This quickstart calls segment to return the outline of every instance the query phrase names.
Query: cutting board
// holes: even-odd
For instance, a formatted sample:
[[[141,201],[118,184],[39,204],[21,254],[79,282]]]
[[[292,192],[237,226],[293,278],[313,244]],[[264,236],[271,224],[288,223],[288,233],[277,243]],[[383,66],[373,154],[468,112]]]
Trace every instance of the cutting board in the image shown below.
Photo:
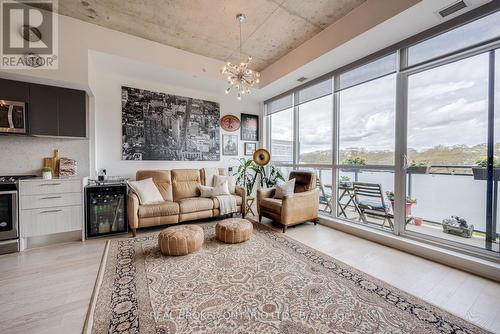
[[[43,167],[49,167],[52,169],[52,173],[54,177],[58,177],[59,175],[59,164],[60,158],[58,149],[54,149],[54,156],[52,157],[44,157],[43,160]]]

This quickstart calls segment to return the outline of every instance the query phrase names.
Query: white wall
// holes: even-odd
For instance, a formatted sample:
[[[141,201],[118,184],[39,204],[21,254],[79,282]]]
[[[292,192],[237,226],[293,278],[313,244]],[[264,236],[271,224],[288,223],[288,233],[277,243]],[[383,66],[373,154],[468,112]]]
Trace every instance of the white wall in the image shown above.
[[[132,161],[121,160],[121,86],[125,86],[214,101],[220,103],[221,116],[228,114],[233,114],[239,117],[241,113],[259,114],[260,104],[256,101],[245,97],[240,101],[233,95],[224,95],[224,90],[214,89],[202,89],[198,87],[200,78],[195,78],[180,73],[164,72],[156,66],[149,66],[127,59],[101,54],[92,56],[92,70],[89,76],[91,89],[95,103],[95,108],[92,112],[91,120],[94,133],[91,138],[94,147],[95,163],[96,168],[106,168],[108,175],[118,175],[134,178],[137,170],[146,169],[200,168],[212,166],[221,167],[236,166],[235,156],[223,156],[221,150],[221,160],[208,162],[200,161]],[[237,134],[239,139],[239,153],[242,158],[244,151],[244,142],[240,140],[240,134],[239,130],[230,134]],[[221,144],[222,142],[222,134],[227,133],[221,129]]]

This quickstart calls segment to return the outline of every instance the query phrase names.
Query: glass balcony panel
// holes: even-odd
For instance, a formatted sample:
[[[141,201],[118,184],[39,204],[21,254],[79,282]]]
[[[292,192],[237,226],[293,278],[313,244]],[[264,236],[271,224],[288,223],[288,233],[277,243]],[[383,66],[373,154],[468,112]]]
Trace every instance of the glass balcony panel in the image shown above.
[[[394,172],[389,170],[374,170],[354,168],[352,169],[340,169],[338,182],[337,209],[337,217],[368,226],[390,231],[393,229],[394,219],[392,205],[386,193],[394,190]]]

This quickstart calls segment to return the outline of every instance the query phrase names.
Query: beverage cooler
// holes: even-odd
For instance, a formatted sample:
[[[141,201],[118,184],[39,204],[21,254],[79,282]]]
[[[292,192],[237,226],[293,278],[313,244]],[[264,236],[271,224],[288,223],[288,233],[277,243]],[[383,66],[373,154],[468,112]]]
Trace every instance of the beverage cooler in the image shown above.
[[[119,183],[121,184],[113,184],[93,185],[85,187],[86,221],[86,237],[90,238],[108,235],[128,232],[127,209],[127,184]]]

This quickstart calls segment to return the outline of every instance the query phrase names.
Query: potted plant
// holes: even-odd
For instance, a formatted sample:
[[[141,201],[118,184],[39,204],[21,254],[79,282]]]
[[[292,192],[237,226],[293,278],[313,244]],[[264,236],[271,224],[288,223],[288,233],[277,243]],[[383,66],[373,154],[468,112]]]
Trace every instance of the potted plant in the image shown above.
[[[339,188],[343,189],[348,188],[352,188],[352,183],[350,177],[346,176],[340,176],[339,184]]]
[[[428,174],[430,169],[430,167],[429,162],[425,160],[419,161],[412,160],[409,165],[407,169],[408,173],[417,174]]]
[[[362,166],[366,165],[366,158],[358,156],[349,156],[345,159],[344,163],[349,165],[353,165]]]
[[[406,217],[412,216],[411,215],[411,209],[413,205],[417,203],[417,201],[416,199],[409,196],[406,196],[406,201],[405,205]],[[391,203],[392,208],[394,211],[394,204],[395,196],[394,192],[390,191],[386,191],[386,195],[388,199]]]
[[[487,168],[488,162],[487,157],[483,156],[475,162],[476,167],[472,167],[473,174],[475,180],[487,180],[488,172],[487,173]],[[493,179],[496,181],[500,180],[500,168],[498,168],[500,165],[500,160],[499,158],[495,156],[493,160]]]
[[[45,167],[43,167],[41,171],[42,173],[42,178],[46,180],[48,180],[52,179],[52,168],[47,166]]]
[[[265,187],[270,188],[275,187],[280,180],[285,181],[282,173],[276,166],[272,165],[269,166],[269,174],[267,174],[265,167],[257,165],[252,159],[241,158],[239,161],[240,165],[238,167],[236,174],[236,183],[241,186],[245,187],[247,196],[251,196],[256,182],[258,180],[261,187]]]

